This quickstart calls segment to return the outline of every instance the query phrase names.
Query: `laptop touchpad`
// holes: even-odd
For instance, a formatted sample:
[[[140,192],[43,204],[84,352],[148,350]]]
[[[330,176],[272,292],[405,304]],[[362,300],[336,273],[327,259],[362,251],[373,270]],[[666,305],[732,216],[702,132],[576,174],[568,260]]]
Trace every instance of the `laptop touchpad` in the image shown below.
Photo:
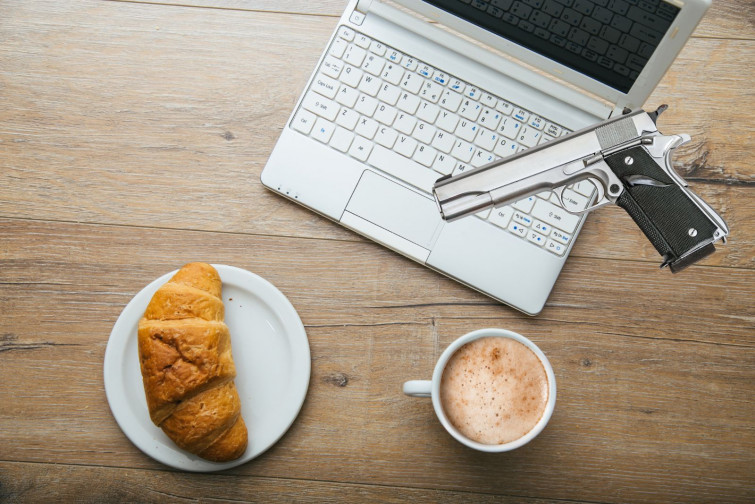
[[[382,228],[398,235],[422,247],[430,249],[436,238],[443,221],[434,200],[409,189],[369,170],[365,170],[347,206],[346,210]]]

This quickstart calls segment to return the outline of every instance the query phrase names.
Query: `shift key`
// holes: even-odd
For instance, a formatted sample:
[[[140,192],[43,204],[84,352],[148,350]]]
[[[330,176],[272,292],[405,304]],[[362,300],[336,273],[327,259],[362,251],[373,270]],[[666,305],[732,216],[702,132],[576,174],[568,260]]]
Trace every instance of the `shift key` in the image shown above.
[[[569,213],[561,207],[544,200],[538,198],[531,212],[533,217],[549,224],[555,228],[571,233],[575,230],[580,220],[580,216]]]

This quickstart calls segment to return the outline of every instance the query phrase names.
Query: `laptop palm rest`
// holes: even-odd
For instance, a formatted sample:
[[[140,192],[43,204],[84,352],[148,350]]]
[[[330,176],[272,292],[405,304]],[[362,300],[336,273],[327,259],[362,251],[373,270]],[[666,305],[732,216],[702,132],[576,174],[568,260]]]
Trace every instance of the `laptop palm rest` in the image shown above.
[[[359,232],[378,233],[373,238],[383,242],[389,247],[422,262],[426,260],[432,247],[444,223],[434,200],[405,187],[370,170],[365,169],[346,207],[341,223]]]

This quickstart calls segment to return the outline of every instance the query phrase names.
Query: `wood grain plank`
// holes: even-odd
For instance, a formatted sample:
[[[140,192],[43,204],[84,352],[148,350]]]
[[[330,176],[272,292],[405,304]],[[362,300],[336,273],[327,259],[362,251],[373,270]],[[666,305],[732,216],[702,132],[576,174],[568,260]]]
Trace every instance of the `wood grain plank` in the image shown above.
[[[283,439],[262,457],[229,473],[238,475],[441,489],[551,499],[605,502],[745,502],[755,481],[749,469],[754,461],[755,433],[750,418],[755,361],[755,316],[751,302],[755,279],[749,269],[726,269],[729,281],[719,288],[721,268],[693,267],[695,279],[672,284],[652,279],[646,293],[639,297],[637,285],[649,279],[645,265],[603,260],[606,272],[622,268],[620,277],[584,278],[585,260],[572,260],[556,297],[543,316],[535,319],[518,314],[390,252],[359,242],[30,221],[0,219],[0,309],[1,313],[0,390],[0,441],[3,460],[161,469],[126,440],[110,415],[102,385],[102,360],[110,327],[131,296],[156,277],[188,260],[198,259],[244,267],[272,281],[292,300],[306,327],[312,351],[312,376],[308,397],[297,421]],[[539,438],[517,452],[503,456],[474,453],[456,444],[435,421],[429,402],[405,397],[399,391],[403,380],[428,377],[441,350],[460,334],[485,326],[506,327],[531,337],[552,360],[559,387],[558,405],[552,422]]]
[[[295,236],[355,240],[356,236],[266,191],[259,182],[260,171],[335,22],[332,18],[172,7],[124,3],[94,3],[42,5],[51,12],[41,20],[31,4],[12,4],[12,16],[0,28],[9,34],[0,52],[0,66],[11,103],[0,111],[0,142],[4,155],[0,160],[0,216],[268,234],[280,229]],[[692,188],[723,214],[733,231],[730,245],[706,261],[711,265],[753,267],[755,234],[749,224],[755,219],[749,141],[755,126],[743,104],[752,102],[752,68],[741,69],[729,53],[754,54],[752,42],[696,39],[684,52],[649,103],[671,102],[673,108],[662,117],[662,129],[693,134],[694,144],[679,149],[680,172],[692,180]],[[658,265],[658,255],[630,219],[618,209],[597,211],[588,221],[574,255],[632,260],[642,259]],[[293,37],[281,41],[277,26],[291,26]],[[273,86],[255,86],[263,74],[275,80]],[[688,78],[703,72],[709,77],[704,81]],[[50,75],[56,75],[56,86],[49,86]]]
[[[149,2],[169,5],[205,7],[257,11],[266,11],[320,15],[340,16],[347,4],[346,0],[320,0],[304,2],[288,0],[279,2],[268,0],[161,0],[157,2]],[[714,2],[693,35],[699,37],[744,39],[755,40],[755,34],[752,17],[741,15],[750,11],[748,0],[724,0]],[[128,1],[141,1],[139,0],[124,0]]]
[[[131,469],[51,464],[0,463],[0,500],[17,503],[60,502],[149,502],[153,503],[222,501],[227,502],[296,503],[361,503],[402,504],[408,502],[423,502],[466,503],[473,501],[481,504],[496,503],[554,504],[562,501],[465,492],[350,484],[278,478],[247,477],[241,478],[226,474],[197,474]]]

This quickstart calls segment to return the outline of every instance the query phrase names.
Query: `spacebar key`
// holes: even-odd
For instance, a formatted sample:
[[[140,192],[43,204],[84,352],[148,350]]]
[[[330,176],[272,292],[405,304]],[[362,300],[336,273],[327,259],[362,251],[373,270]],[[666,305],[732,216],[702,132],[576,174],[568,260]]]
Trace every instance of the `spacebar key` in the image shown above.
[[[431,194],[433,185],[442,175],[413,161],[403,156],[385,148],[379,145],[375,145],[367,162],[368,164],[426,192]]]

